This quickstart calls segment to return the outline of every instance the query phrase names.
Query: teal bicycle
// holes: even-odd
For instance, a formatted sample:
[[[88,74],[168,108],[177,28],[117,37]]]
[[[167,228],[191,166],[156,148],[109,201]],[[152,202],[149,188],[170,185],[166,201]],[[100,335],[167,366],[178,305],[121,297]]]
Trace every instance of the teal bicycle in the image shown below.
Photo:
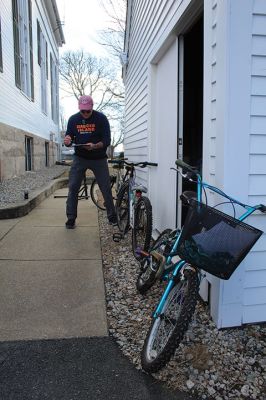
[[[225,280],[229,279],[235,270],[259,238],[263,232],[243,222],[249,216],[257,211],[266,213],[266,206],[262,204],[251,206],[243,203],[229,196],[217,188],[202,181],[200,173],[192,167],[180,160],[176,160],[176,165],[182,169],[178,171],[183,177],[196,185],[196,192],[191,191],[182,193],[181,198],[184,205],[188,207],[188,211],[184,225],[181,230],[165,230],[154,243],[152,247],[148,252],[140,251],[140,261],[141,269],[137,281],[137,288],[142,293],[148,292],[157,279],[168,282],[157,307],[152,316],[152,322],[146,337],[141,354],[141,363],[144,370],[150,373],[156,372],[166,365],[175,352],[189,326],[194,313],[198,297],[199,285],[205,271],[215,276]],[[206,193],[207,189],[223,197],[223,201],[214,207],[208,206]],[[219,205],[231,204],[233,211],[233,217],[215,208]],[[236,219],[236,204],[246,210]],[[205,194],[205,202],[203,202],[203,194]]]

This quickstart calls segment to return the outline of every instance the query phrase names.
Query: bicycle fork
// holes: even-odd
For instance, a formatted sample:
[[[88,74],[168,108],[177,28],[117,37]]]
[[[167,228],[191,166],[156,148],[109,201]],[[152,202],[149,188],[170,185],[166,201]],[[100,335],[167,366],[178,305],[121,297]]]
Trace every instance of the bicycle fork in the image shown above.
[[[167,298],[175,283],[175,280],[181,269],[186,263],[185,261],[179,261],[175,267],[171,278],[170,278],[167,286],[156,309],[153,314],[152,317],[155,319],[159,317],[161,315],[163,307]]]

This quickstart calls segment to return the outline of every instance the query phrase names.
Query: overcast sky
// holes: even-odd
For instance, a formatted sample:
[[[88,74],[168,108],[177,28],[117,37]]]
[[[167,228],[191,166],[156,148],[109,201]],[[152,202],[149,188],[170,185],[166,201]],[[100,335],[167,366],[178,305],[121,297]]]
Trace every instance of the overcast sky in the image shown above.
[[[101,6],[99,0],[56,0],[61,20],[64,22],[63,29],[66,41],[66,44],[62,47],[61,51],[74,50],[81,48],[91,53],[96,53],[101,55],[105,54],[103,47],[97,44],[97,31],[101,30],[108,25],[108,17],[105,13],[104,9]]]
[[[60,18],[63,23],[63,28],[66,44],[60,48],[60,54],[68,50],[76,50],[81,49],[98,57],[101,56],[108,57],[104,47],[97,43],[97,31],[104,29],[108,23],[108,17],[100,4],[100,0],[56,0]],[[72,98],[66,97],[65,93],[61,91],[60,94],[60,102],[63,106],[66,119],[77,111],[77,101],[73,96]]]

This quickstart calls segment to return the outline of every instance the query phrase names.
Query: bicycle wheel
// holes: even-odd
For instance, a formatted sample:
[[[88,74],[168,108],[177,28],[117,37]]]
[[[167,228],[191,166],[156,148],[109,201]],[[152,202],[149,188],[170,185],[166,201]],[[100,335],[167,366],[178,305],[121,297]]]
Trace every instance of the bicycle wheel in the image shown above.
[[[117,198],[116,205],[117,221],[118,227],[121,232],[125,234],[129,229],[129,185],[126,181],[121,187],[118,193]]]
[[[151,326],[145,340],[141,355],[141,363],[144,370],[150,373],[156,372],[166,365],[175,352],[183,337],[188,328],[190,322],[194,313],[197,300],[199,285],[199,280],[196,272],[189,270],[185,270],[183,277],[176,282],[165,301],[161,314],[156,318],[153,319]]]
[[[146,293],[153,285],[157,278],[157,273],[160,266],[160,263],[155,260],[157,259],[152,258],[152,262],[150,256],[140,261],[141,265],[141,270],[138,276],[136,284],[137,290],[142,294]],[[171,229],[165,229],[158,237],[153,244],[150,251],[154,250],[160,254],[164,255],[170,251],[169,245],[167,245],[167,240],[171,232]]]
[[[152,207],[150,201],[147,197],[141,196],[136,205],[135,210],[134,226],[132,230],[132,250],[134,255],[137,259],[141,259],[139,254],[140,250],[148,251],[150,244],[152,232]]]
[[[102,210],[106,210],[104,199],[101,191],[97,182],[95,178],[94,178],[91,184],[90,191],[90,195],[93,202],[98,208]],[[111,176],[110,179],[110,181],[112,193],[113,198],[115,198],[115,184],[116,178],[115,176]]]

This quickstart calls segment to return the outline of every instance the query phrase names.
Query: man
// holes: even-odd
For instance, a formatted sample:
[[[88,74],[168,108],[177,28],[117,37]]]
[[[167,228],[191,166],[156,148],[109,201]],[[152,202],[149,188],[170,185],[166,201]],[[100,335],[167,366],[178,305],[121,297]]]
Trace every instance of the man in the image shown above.
[[[69,118],[66,134],[64,140],[64,145],[69,146],[73,143],[76,144],[74,157],[69,176],[69,189],[66,207],[67,220],[65,225],[67,229],[74,229],[77,216],[78,194],[81,184],[87,169],[92,170],[103,195],[107,212],[107,216],[110,224],[116,225],[116,215],[111,191],[109,171],[107,161],[106,149],[110,144],[111,137],[110,132],[110,126],[107,117],[103,114],[97,111],[93,110],[93,100],[91,96],[84,95],[79,98],[78,105],[80,111]]]

